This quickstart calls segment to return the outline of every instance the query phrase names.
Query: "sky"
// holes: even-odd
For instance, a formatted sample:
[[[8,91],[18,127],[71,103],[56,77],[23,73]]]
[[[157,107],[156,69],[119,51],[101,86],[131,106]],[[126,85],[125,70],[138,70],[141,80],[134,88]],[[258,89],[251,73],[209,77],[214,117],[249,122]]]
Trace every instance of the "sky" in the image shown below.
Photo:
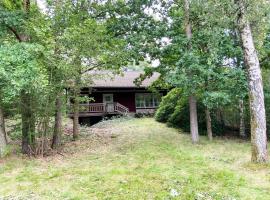
[[[37,3],[40,8],[44,11],[46,8],[46,2],[45,4],[46,0],[37,0]]]

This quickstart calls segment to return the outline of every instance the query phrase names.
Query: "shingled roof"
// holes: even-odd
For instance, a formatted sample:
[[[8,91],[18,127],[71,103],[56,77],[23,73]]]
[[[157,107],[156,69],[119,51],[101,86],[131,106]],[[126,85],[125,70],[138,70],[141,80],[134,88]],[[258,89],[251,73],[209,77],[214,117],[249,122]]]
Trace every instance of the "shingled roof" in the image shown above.
[[[134,82],[136,78],[137,78],[144,72],[134,71],[126,71],[121,75],[114,75],[110,72],[106,71],[101,72],[99,71],[94,74],[99,76],[94,76],[93,81],[92,87],[107,88],[144,88],[149,87],[152,83],[158,79],[159,75],[159,73],[154,73],[152,77],[145,79],[140,86],[136,86]]]

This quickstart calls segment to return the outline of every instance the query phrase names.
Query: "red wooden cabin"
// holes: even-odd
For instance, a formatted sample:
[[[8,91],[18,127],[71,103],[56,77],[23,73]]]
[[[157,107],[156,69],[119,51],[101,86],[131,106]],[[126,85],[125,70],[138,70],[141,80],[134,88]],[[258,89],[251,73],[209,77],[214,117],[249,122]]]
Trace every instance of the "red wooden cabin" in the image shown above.
[[[140,76],[141,72],[129,71],[123,72],[123,75],[112,75],[112,73],[104,71],[106,72],[98,72],[90,74],[91,80],[92,83],[87,87],[83,87],[81,90],[81,96],[86,96],[93,99],[80,105],[80,117],[102,116],[111,115],[127,115],[125,114],[133,115],[136,113],[154,113],[160,102],[163,91],[156,93],[151,92],[147,89],[154,81],[158,79],[159,75],[157,72],[151,78],[145,79],[139,87],[134,83],[135,79]]]

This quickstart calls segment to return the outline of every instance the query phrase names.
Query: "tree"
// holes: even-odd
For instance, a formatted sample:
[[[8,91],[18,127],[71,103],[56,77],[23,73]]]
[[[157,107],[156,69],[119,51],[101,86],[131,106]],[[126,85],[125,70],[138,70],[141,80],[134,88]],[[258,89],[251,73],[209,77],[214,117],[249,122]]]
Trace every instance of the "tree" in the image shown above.
[[[264,95],[263,88],[262,79],[259,60],[254,43],[251,29],[248,17],[245,1],[241,0],[235,0],[235,2],[238,7],[238,27],[240,34],[242,42],[246,67],[247,67],[249,91],[250,114],[251,116],[251,136],[252,152],[252,156],[251,160],[254,162],[258,162],[260,163],[267,162],[268,159],[267,150],[266,121],[265,114]]]
[[[76,2],[64,0],[59,0],[55,2],[48,2],[49,16],[40,12],[36,5],[27,0],[7,0],[0,3],[0,32],[1,36],[0,41],[0,73],[1,97],[0,101],[2,107],[2,100],[7,106],[7,110],[17,104],[21,105],[20,109],[14,111],[14,115],[20,112],[22,121],[22,149],[23,153],[34,153],[40,150],[39,141],[42,141],[42,149],[47,139],[48,133],[50,133],[50,120],[53,115],[54,117],[53,137],[51,147],[56,148],[61,142],[61,129],[63,90],[68,87],[75,95],[71,95],[71,99],[74,99],[76,103],[74,107],[78,116],[79,109],[78,106],[81,99],[80,94],[80,89],[83,85],[85,79],[91,79],[91,70],[96,70],[111,69],[117,71],[125,62],[127,53],[126,44],[123,39],[118,38],[108,28],[107,7],[101,3],[91,2],[82,0]],[[74,117],[74,139],[76,139],[79,133],[78,117]],[[36,137],[43,138],[36,143],[35,142]]]
[[[35,124],[34,116],[31,110],[31,98],[28,93],[24,90],[21,90],[21,104],[22,124],[22,149],[23,153],[29,153],[29,148],[34,142],[34,135],[33,135]],[[16,28],[9,24],[4,21],[4,23],[3,23],[6,27],[8,29],[13,33],[19,42],[28,42],[30,38],[29,37],[26,33],[21,33],[16,30]],[[22,7],[18,9],[21,10],[21,14],[26,14],[24,16],[28,16],[30,11],[30,0],[24,0],[23,3]],[[13,16],[16,21],[16,15],[12,16],[12,14],[8,16],[10,16],[11,20]],[[25,20],[28,18],[26,17],[22,17],[24,15],[20,15],[22,16],[21,20]],[[18,8],[20,6],[15,6],[15,8],[17,7]]]
[[[120,17],[119,22],[116,27],[118,28],[117,33],[121,35],[127,39],[130,48],[133,52],[135,56],[134,57],[138,62],[141,60],[146,60],[147,56],[154,60],[155,59],[160,59],[161,53],[164,46],[162,40],[164,37],[168,37],[167,32],[171,31],[168,25],[168,21],[170,17],[168,17],[170,8],[174,2],[170,2],[166,3],[161,1],[148,1],[150,2],[141,1],[135,2],[131,1],[125,6],[126,8],[125,12],[115,10]],[[199,141],[198,127],[197,116],[196,99],[195,94],[191,92],[189,96],[190,110],[190,115],[191,131],[192,141],[195,143]],[[189,1],[184,1],[185,12],[185,20],[183,24],[185,24],[186,36],[189,44],[188,47],[191,47],[191,39],[192,35],[191,28],[191,24],[189,20]],[[145,78],[151,75],[153,71],[157,71],[161,73],[161,76],[165,76],[168,71],[167,68],[165,70],[161,68],[166,67],[162,66],[155,69],[145,68],[145,75],[141,77],[141,81]],[[149,10],[159,12],[160,15],[153,15],[149,13]],[[161,10],[157,5],[162,5],[163,7]],[[118,7],[122,7],[121,3]],[[176,2],[177,5],[180,2]]]
[[[189,97],[190,118],[190,129],[192,141],[193,143],[197,143],[199,140],[198,126],[197,111],[197,102],[196,98],[194,94],[190,94]],[[189,2],[189,0],[184,0],[185,21],[185,25],[186,35],[189,41],[190,39],[191,41],[192,33],[189,12],[190,7]],[[192,45],[191,43],[190,45]],[[190,76],[192,76],[191,74]]]
[[[60,50],[61,48],[61,44],[59,40],[64,29],[64,25],[62,24],[63,18],[62,14],[61,5],[62,1],[61,0],[57,0],[54,2],[52,2],[51,9],[54,13],[52,17],[51,16],[52,26],[52,38],[54,46],[53,62],[52,63],[54,73],[53,74],[53,80],[54,85],[56,85],[55,89],[56,97],[55,102],[54,125],[52,142],[51,147],[54,149],[58,147],[61,143],[62,131],[62,107],[63,109],[62,101],[63,91],[66,83],[65,80],[68,77],[64,75],[67,73],[67,68],[63,67],[64,63],[61,63],[61,54]]]
[[[44,127],[47,127],[48,123],[48,114],[51,106],[49,106],[50,100],[49,98],[51,90],[49,89],[50,85],[49,71],[46,65],[47,55],[49,59],[50,50],[47,45],[49,41],[44,41],[46,29],[44,23],[44,17],[39,11],[34,4],[32,4],[27,0],[22,1],[18,0],[18,4],[8,0],[2,5],[0,14],[1,18],[0,22],[1,30],[3,36],[1,42],[0,55],[1,59],[0,61],[3,73],[4,79],[0,80],[4,83],[2,88],[3,94],[2,99],[13,107],[14,103],[20,105],[20,109],[16,110],[16,112],[21,114],[22,128],[22,153],[32,154],[38,146],[35,145],[36,129],[37,122],[41,123],[45,123]],[[47,128],[43,129],[42,134],[47,132]]]
[[[107,12],[106,5],[98,4],[94,2],[80,1],[73,3],[66,1],[62,1],[62,5],[65,9],[61,15],[62,19],[65,23],[65,29],[62,34],[60,41],[61,45],[61,51],[62,59],[65,60],[71,72],[69,88],[71,93],[71,97],[73,101],[73,139],[76,140],[79,135],[79,115],[81,98],[79,89],[85,85],[85,80],[91,81],[92,77],[91,71],[96,70],[106,70],[108,69],[117,73],[122,66],[126,63],[126,59],[128,54],[127,45],[124,39],[118,37],[108,28],[109,24],[113,23],[107,15],[110,11]]]
[[[48,84],[46,75],[44,73],[44,67],[40,61],[42,57],[43,49],[42,47],[34,44],[22,43],[18,43],[15,45],[9,44],[1,45],[0,52],[0,65],[2,66],[2,70],[3,74],[1,82],[3,81],[2,88],[2,101],[6,102],[10,104],[20,102],[21,106],[18,111],[22,116],[22,134],[23,132],[22,141],[24,153],[29,153],[29,145],[34,145],[35,131],[34,133],[35,125],[35,120],[33,117],[37,110],[42,107],[42,101],[40,101],[40,108],[37,104],[37,99],[42,99],[38,97],[44,96],[44,91],[46,91],[47,84]]]
[[[233,97],[227,93],[228,87],[226,91],[218,92],[217,90],[222,88],[222,84],[228,86],[226,82],[220,80],[228,74],[223,72],[225,67],[229,68],[236,63],[233,63],[224,66],[225,60],[232,60],[239,55],[239,46],[236,46],[231,33],[234,29],[232,21],[226,15],[227,10],[212,1],[205,1],[203,5],[201,1],[170,1],[166,2],[157,0],[148,2],[140,1],[135,3],[130,1],[128,8],[132,8],[132,10],[123,14],[117,27],[120,35],[125,30],[129,30],[124,35],[137,56],[134,56],[138,59],[142,59],[148,56],[153,60],[158,59],[161,63],[157,68],[145,67],[145,75],[141,78],[149,76],[155,71],[161,73],[161,78],[174,87],[183,89],[183,95],[189,96],[191,133],[194,143],[198,138],[198,127],[196,113],[196,100],[203,101],[205,105],[209,128],[209,135],[211,135],[210,122],[210,109],[213,99],[222,105],[223,101],[227,98]],[[220,19],[219,14],[224,12],[224,17]],[[150,10],[154,11],[158,14],[151,14]],[[214,10],[214,12],[207,12],[210,10]],[[210,95],[212,98],[205,98]],[[162,4],[162,8],[157,7]],[[122,24],[128,24],[128,27]]]
[[[211,110],[223,105],[225,102],[229,102],[231,97],[225,89],[224,86],[228,87],[228,83],[224,81],[224,77],[232,73],[232,70],[226,70],[231,67],[224,65],[225,60],[229,60],[234,58],[238,52],[232,49],[238,50],[238,48],[232,48],[233,46],[231,35],[225,32],[224,21],[228,22],[226,18],[221,21],[215,16],[214,12],[208,13],[207,11],[210,9],[216,10],[216,6],[210,1],[204,2],[204,6],[201,5],[201,1],[197,1],[193,0],[189,6],[188,0],[184,9],[178,1],[178,4],[172,7],[169,12],[171,23],[169,27],[168,36],[171,40],[167,46],[163,47],[161,51],[160,66],[165,72],[166,80],[174,86],[183,89],[185,94],[188,96],[192,94],[196,95],[197,100],[201,101],[205,106],[206,123],[208,128],[208,134],[210,139],[212,138],[211,123]],[[183,21],[186,21],[187,7],[189,8],[189,21],[192,26],[192,36],[190,39],[186,39],[187,33],[191,32],[190,26],[185,25],[185,32],[180,28],[183,27]]]

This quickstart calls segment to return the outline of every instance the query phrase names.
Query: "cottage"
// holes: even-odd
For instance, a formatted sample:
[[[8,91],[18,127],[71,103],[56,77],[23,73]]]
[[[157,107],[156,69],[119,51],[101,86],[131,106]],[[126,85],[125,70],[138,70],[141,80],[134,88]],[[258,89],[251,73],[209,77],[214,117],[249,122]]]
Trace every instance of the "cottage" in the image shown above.
[[[81,90],[81,96],[85,96],[91,98],[90,102],[85,102],[82,104],[80,104],[80,118],[96,116],[124,115],[128,114],[133,115],[136,113],[154,113],[159,104],[164,91],[160,91],[159,93],[154,93],[148,90],[148,88],[154,81],[158,79],[159,75],[158,73],[154,73],[153,76],[144,80],[140,86],[138,86],[134,83],[135,79],[139,77],[142,72],[134,71],[126,71],[119,75],[114,75],[106,71],[104,72],[96,72],[96,74],[92,74],[92,80],[88,87],[83,87]],[[72,116],[72,113],[69,114]]]

